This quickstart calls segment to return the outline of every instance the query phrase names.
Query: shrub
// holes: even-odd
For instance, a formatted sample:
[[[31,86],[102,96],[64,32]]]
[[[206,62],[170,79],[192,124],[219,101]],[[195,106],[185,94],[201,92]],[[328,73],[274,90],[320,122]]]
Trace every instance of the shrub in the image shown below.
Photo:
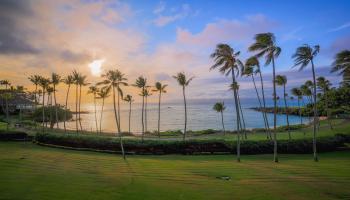
[[[28,139],[28,135],[24,132],[18,131],[14,131],[0,130],[0,141],[9,141],[24,140]]]

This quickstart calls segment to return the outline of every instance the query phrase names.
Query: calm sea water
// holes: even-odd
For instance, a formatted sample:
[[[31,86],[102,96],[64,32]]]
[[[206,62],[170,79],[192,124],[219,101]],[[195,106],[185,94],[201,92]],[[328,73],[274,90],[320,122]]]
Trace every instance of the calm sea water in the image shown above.
[[[215,112],[212,108],[215,101],[201,102],[189,101],[187,106],[188,112],[188,119],[187,130],[220,129],[222,128],[221,121],[221,117],[219,113]],[[184,107],[182,103],[163,103],[161,106],[161,131],[170,130],[183,130],[184,126]],[[260,128],[264,127],[264,122],[262,117],[262,113],[249,109],[252,107],[259,106],[255,100],[248,100],[242,99],[243,114],[247,128]],[[88,114],[81,114],[83,130],[94,131],[96,129],[93,104],[81,104],[81,111],[88,111]],[[102,122],[102,130],[108,132],[116,132],[116,126],[113,108],[113,104],[106,104],[104,110]],[[224,113],[224,118],[225,128],[228,130],[236,130],[236,117],[233,103],[226,99],[225,103],[226,109]],[[131,119],[131,131],[135,133],[139,133],[142,131],[141,118],[141,104],[137,103],[132,104]],[[147,109],[147,130],[152,131],[157,130],[158,110],[158,103],[149,103]],[[121,127],[122,131],[128,131],[128,117],[129,109],[128,104],[122,102],[121,109]],[[286,125],[286,115],[277,115],[277,125]],[[300,118],[297,116],[290,116],[289,118],[290,124],[296,124],[300,123]],[[75,121],[71,121],[66,124],[69,129],[75,129]],[[267,114],[270,126],[273,124],[273,114]],[[100,104],[97,107],[97,119],[100,120]],[[308,121],[308,118],[303,118],[304,123]],[[293,106],[294,102],[289,102],[290,106]],[[271,106],[271,101],[267,103]]]

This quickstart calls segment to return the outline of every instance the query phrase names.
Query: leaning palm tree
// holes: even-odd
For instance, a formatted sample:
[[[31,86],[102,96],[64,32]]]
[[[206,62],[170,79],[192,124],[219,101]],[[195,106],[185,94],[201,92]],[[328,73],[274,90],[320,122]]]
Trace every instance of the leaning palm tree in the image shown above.
[[[57,128],[59,128],[58,117],[58,109],[56,97],[56,87],[61,81],[61,76],[55,73],[52,73],[51,78],[51,83],[53,86],[53,92],[55,108],[55,122],[57,126]]]
[[[287,125],[289,140],[291,140],[290,126],[289,123],[289,112],[286,98],[288,94],[286,92],[287,77],[283,75],[277,75],[276,78],[276,84],[279,86],[283,86],[283,94],[284,92],[283,96],[285,109],[286,115]]]
[[[344,50],[336,54],[335,59],[335,60],[332,64],[332,68],[331,72],[337,72],[341,75],[343,76],[343,82],[346,83],[350,81],[350,50]]]
[[[224,104],[224,102],[218,102],[214,104],[213,109],[217,112],[221,114],[221,119],[223,131],[223,132],[225,136],[225,131],[224,120],[223,113],[226,108]]]
[[[81,101],[82,91],[82,87],[87,85],[90,84],[86,82],[86,80],[87,76],[80,74],[80,75],[77,81],[78,81],[79,89],[79,95],[78,108],[78,112],[80,129],[82,132],[83,128],[82,127],[80,113],[81,115]]]
[[[330,112],[329,107],[328,93],[330,89],[331,85],[330,81],[326,79],[323,77],[318,77],[317,80],[317,87],[322,91],[325,101],[326,112],[327,114],[327,119],[330,129],[334,129],[333,128],[331,120]]]
[[[125,155],[122,138],[120,126],[120,116],[118,112],[117,113],[116,102],[116,91],[117,89],[118,97],[118,103],[119,101],[119,94],[122,92],[119,86],[120,86],[121,82],[126,85],[126,83],[122,81],[127,80],[124,78],[124,74],[123,74],[118,70],[110,70],[101,76],[104,78],[106,78],[101,82],[97,84],[100,85],[104,85],[103,89],[110,89],[112,90],[113,100],[113,105],[115,117],[118,133],[119,138],[121,147],[122,153],[124,159],[126,158]]]
[[[42,88],[42,132],[46,131],[45,130],[44,124],[46,119],[45,118],[45,93],[47,89],[49,86],[49,84],[50,80],[46,78],[40,76],[40,79],[39,84]]]
[[[273,33],[261,33],[255,35],[255,43],[254,43],[249,47],[249,51],[256,52],[257,52],[256,57],[261,57],[265,56],[266,60],[264,65],[268,65],[272,63],[273,71],[273,87],[274,115],[274,139],[273,137],[274,143],[274,162],[278,162],[277,149],[277,137],[276,133],[277,117],[277,105],[276,92],[276,88],[275,77],[276,79],[275,70],[275,59],[279,56],[281,52],[281,48],[277,46],[276,45],[275,37]]]
[[[316,102],[317,104],[316,84],[316,79],[314,63],[313,61],[315,56],[319,53],[320,49],[320,46],[318,45],[311,47],[310,46],[306,44],[302,46],[297,48],[296,53],[291,57],[294,58],[295,65],[293,66],[298,66],[300,65],[299,71],[303,70],[311,61],[311,63],[313,80],[313,108],[314,112],[313,127],[313,153],[314,161],[318,161],[317,153],[316,140],[316,136],[317,116],[317,109]]]
[[[214,53],[211,54],[211,58],[213,58],[215,63],[211,66],[210,70],[214,69],[219,68],[219,71],[227,76],[231,74],[232,78],[232,84],[236,84],[236,71],[238,72],[240,67],[241,69],[243,65],[242,63],[238,58],[240,51],[236,52],[227,44],[218,44],[215,49]],[[237,92],[238,94],[238,92],[235,88],[233,91],[234,95],[234,99],[237,121],[236,119],[237,135],[237,161],[240,162],[240,115],[238,97]]]
[[[240,112],[241,116],[239,117],[243,120],[242,121],[241,120],[239,124],[240,126],[240,130],[242,130],[244,135],[244,138],[247,139],[247,134],[245,122],[242,109],[240,98],[239,91],[239,84],[237,82],[230,84],[230,90],[235,90],[237,91],[237,95],[238,105]]]
[[[145,89],[147,84],[147,79],[141,76],[137,78],[135,84],[133,86],[137,87],[141,89],[141,93],[142,94],[142,93]],[[144,113],[145,97],[143,95],[141,95],[142,97],[142,114],[141,118],[142,128],[142,143],[144,140],[144,131],[145,127],[144,124]]]
[[[292,88],[291,91],[292,95],[296,96],[297,97],[298,107],[300,121],[300,125],[304,124],[303,123],[301,113],[300,99],[301,100],[303,95],[302,94],[301,90],[298,88]]]
[[[72,75],[69,75],[62,80],[64,84],[65,83],[68,86],[66,95],[65,104],[64,122],[64,130],[66,133],[66,127],[67,113],[68,109],[67,107],[69,94],[71,85],[74,84],[74,79]]]
[[[254,86],[257,97],[262,115],[263,117],[265,129],[267,139],[271,138],[269,134],[268,126],[267,123],[267,119],[265,110],[265,106],[263,110],[263,108],[262,104],[258,90],[256,86],[255,78],[254,77],[256,73],[258,73],[262,74],[258,71],[260,71],[259,67],[256,68],[258,69],[254,69],[254,67],[259,65],[258,59],[256,57],[252,57],[248,59],[247,59],[245,64],[243,72],[242,71],[242,76],[252,77],[252,81]]]
[[[96,104],[97,94],[99,91],[99,89],[95,86],[97,85],[93,85],[89,87],[88,94],[93,94],[94,102],[94,110],[95,122],[96,128],[96,132],[97,134],[99,130],[98,126],[97,117],[97,111]]]
[[[111,88],[109,87],[105,88],[103,88],[99,90],[97,94],[99,96],[96,98],[101,99],[102,99],[102,103],[100,116],[100,120],[99,133],[102,134],[102,123],[103,117],[104,107],[105,99],[109,97]]]
[[[155,89],[152,91],[157,92],[159,92],[158,101],[158,136],[160,139],[160,113],[161,99],[162,93],[166,93],[165,87],[166,89],[167,85],[165,83],[164,85],[160,82],[156,82],[155,85]]]
[[[184,103],[185,115],[185,121],[183,137],[183,141],[185,141],[186,137],[187,119],[187,106],[186,102],[185,89],[193,79],[194,77],[187,78],[184,72],[180,72],[176,75],[172,77],[177,80],[178,84],[182,87]]]
[[[128,123],[128,132],[131,133],[130,124],[131,126],[131,105],[134,100],[133,100],[132,96],[128,94],[124,99],[124,101],[128,102],[129,104],[129,116],[128,120],[129,118]]]

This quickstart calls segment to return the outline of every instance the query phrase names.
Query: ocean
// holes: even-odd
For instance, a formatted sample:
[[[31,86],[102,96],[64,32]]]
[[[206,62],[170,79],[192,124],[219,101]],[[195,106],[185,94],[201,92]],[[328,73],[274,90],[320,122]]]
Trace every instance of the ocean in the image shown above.
[[[222,128],[221,121],[221,115],[213,110],[213,104],[218,101],[211,100],[189,100],[187,104],[187,113],[188,115],[187,130],[195,130],[214,129],[219,130]],[[160,129],[161,131],[172,130],[183,130],[184,126],[184,105],[180,102],[174,102],[170,103],[161,103],[161,114]],[[247,129],[258,128],[264,128],[264,123],[261,112],[258,112],[250,108],[259,106],[255,99],[242,99],[241,101],[245,123]],[[82,113],[81,116],[83,129],[89,131],[95,131],[96,129],[94,110],[94,104],[81,104],[81,111],[88,111],[88,113]],[[113,108],[113,104],[105,104],[102,122],[102,131],[109,132],[115,132],[117,131]],[[226,108],[224,112],[224,122],[226,130],[236,130],[236,118],[233,101],[229,99],[224,100]],[[133,103],[131,113],[131,133],[140,134],[142,130],[141,109],[141,103]],[[147,110],[147,131],[157,131],[158,115],[158,103],[148,103]],[[129,107],[126,102],[121,102],[121,127],[122,131],[128,131],[128,123]],[[286,115],[280,114],[277,117],[277,126],[286,125]],[[296,124],[300,123],[300,118],[292,114],[289,118],[290,124]],[[68,129],[75,129],[75,121],[72,120],[66,123]],[[98,125],[99,127],[101,105],[97,103],[97,113]],[[267,116],[271,128],[273,125],[273,114],[268,113]],[[297,106],[295,101],[290,101],[288,106]],[[307,118],[303,117],[304,124],[310,120]],[[273,106],[271,101],[267,102],[267,106]],[[280,100],[279,105],[283,105],[282,99]],[[59,123],[62,128],[64,123]],[[74,110],[74,106],[72,106],[72,110]],[[75,119],[75,115],[73,115],[73,119]]]

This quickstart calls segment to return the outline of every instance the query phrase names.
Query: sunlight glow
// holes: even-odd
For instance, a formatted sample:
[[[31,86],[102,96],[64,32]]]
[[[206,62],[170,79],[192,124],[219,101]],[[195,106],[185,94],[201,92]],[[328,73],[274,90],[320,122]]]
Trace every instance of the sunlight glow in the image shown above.
[[[105,62],[105,59],[98,59],[100,60],[95,60],[88,65],[91,71],[91,74],[94,76],[100,76],[102,64]]]

